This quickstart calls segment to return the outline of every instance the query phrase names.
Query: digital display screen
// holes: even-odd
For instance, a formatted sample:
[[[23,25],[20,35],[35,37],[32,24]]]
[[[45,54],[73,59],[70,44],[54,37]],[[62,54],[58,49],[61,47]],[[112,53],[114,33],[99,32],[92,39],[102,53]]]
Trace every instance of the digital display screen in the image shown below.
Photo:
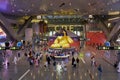
[[[112,46],[108,47],[104,46],[100,46],[99,45],[98,50],[120,50],[120,46]]]
[[[17,47],[10,47],[10,50],[19,50],[21,48]]]
[[[0,50],[5,50],[5,47],[0,47]]]
[[[20,48],[16,47],[9,47],[11,48],[7,47],[0,47],[0,50],[7,50],[5,49],[10,50],[20,50]]]

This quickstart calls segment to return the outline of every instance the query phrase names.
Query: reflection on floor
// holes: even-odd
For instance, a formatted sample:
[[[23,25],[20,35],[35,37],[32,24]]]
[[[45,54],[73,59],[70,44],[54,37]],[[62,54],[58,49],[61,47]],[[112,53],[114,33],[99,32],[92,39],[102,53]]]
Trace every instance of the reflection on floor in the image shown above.
[[[0,71],[0,80],[99,80],[98,73],[98,71],[96,67],[91,67],[91,60],[90,56],[93,55],[95,55],[95,59],[97,62],[97,64],[101,64],[103,69],[102,76],[101,75],[102,79],[100,80],[120,80],[120,73],[117,73],[117,70],[109,63],[109,59],[106,58],[104,59],[104,56],[101,51],[96,50],[90,47],[87,47],[83,49],[82,48],[81,53],[85,53],[85,55],[81,57],[81,55],[80,58],[81,58],[80,61],[79,66],[78,64],[76,68],[74,68],[72,67],[71,62],[71,57],[69,63],[67,65],[67,70],[64,71],[64,70],[58,72],[58,71],[54,69],[53,65],[51,65],[47,68],[44,67],[44,65],[43,61],[39,62],[42,63],[37,67],[33,66],[35,67],[30,67],[25,57],[23,57],[18,61],[17,65],[14,65],[12,62],[8,68],[3,67]],[[105,60],[108,60],[108,62],[106,61]]]

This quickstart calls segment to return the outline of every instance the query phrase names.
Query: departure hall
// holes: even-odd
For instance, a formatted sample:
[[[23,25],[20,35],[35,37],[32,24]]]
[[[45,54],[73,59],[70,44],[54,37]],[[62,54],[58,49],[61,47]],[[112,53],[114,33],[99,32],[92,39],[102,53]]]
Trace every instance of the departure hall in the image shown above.
[[[0,0],[0,80],[120,80],[120,0]]]

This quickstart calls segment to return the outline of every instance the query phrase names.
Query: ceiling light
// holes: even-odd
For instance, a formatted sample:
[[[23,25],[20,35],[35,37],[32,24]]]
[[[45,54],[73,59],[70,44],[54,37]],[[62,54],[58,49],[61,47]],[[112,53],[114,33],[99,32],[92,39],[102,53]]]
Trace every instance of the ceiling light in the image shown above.
[[[116,17],[114,18],[108,19],[108,21],[119,19],[120,17]]]
[[[108,27],[112,26],[111,25],[111,23],[108,23]]]
[[[39,15],[38,14],[37,19],[41,19],[42,17],[43,16]]]
[[[46,23],[48,23],[48,21],[46,20],[43,21]]]
[[[115,41],[120,42],[120,38],[119,38]]]
[[[37,19],[34,19],[30,22],[35,23],[37,23],[41,21]]]
[[[119,15],[120,13],[120,11],[111,11],[107,13],[109,14],[107,15]]]
[[[93,15],[89,15],[89,18],[93,18]]]

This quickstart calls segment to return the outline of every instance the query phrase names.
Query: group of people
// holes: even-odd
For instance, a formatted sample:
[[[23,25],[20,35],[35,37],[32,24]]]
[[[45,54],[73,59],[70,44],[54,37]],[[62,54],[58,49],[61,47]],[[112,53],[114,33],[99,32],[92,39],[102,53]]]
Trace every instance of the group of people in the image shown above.
[[[115,68],[118,70],[116,71],[120,73],[120,61],[116,61],[114,64],[114,68]]]
[[[97,64],[96,59],[95,61],[95,56],[93,56],[95,55],[91,56],[91,66],[94,70],[94,67],[97,68],[98,74],[98,79],[101,80],[102,76],[103,69],[101,65],[102,64]]]
[[[29,54],[26,54],[27,59],[30,65],[30,66],[35,65],[37,68],[39,65],[40,61],[42,58],[42,53],[40,51],[39,53],[37,52],[38,53],[30,51]]]
[[[56,58],[52,58],[50,55],[46,55],[46,62],[45,60],[44,65],[45,69],[49,69],[50,66],[53,66],[53,70],[56,71],[61,72],[62,71],[66,71],[67,69],[66,62],[64,60],[60,61],[56,60]]]
[[[76,64],[79,64],[79,58],[77,56],[76,60],[73,56],[72,58],[72,65],[74,68],[78,65]]]

